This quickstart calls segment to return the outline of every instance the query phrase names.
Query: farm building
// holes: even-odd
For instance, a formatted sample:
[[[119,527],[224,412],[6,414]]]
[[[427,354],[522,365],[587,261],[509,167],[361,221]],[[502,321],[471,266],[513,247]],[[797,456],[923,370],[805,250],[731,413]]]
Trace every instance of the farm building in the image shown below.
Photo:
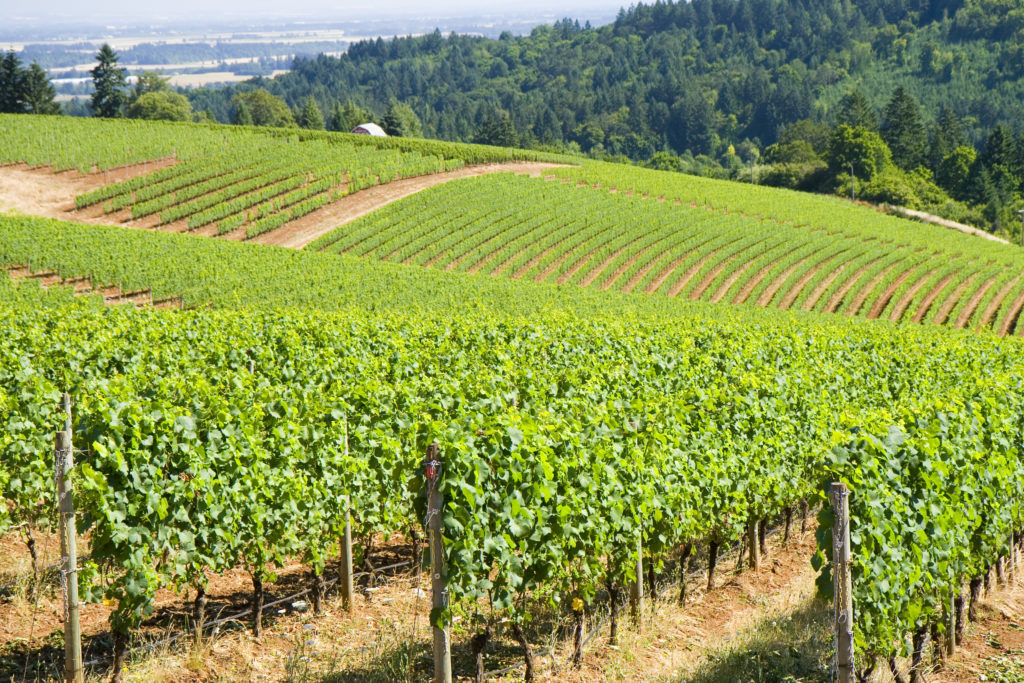
[[[352,129],[350,132],[354,134],[362,134],[380,137],[387,137],[387,133],[378,125],[374,123],[364,123]]]

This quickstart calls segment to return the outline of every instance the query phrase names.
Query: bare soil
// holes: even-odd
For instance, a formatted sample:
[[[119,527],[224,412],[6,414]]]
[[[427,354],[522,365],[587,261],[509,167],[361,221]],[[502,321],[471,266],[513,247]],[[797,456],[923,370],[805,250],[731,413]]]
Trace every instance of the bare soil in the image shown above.
[[[912,317],[912,321],[919,324],[926,314],[935,300],[954,278],[954,274],[951,274],[941,280],[926,296]]]
[[[899,322],[910,303],[920,290],[937,271],[933,270],[926,273],[913,285],[910,288],[897,303],[890,314],[889,319],[892,322]]]
[[[177,163],[173,157],[83,174],[73,170],[56,172],[49,166],[30,167],[24,163],[0,167],[0,211],[12,211],[52,218],[98,224],[115,224],[115,218],[103,214],[101,207],[94,207],[90,210],[75,212],[74,197],[107,184],[152,172]]]
[[[990,325],[1009,293],[1014,288],[1024,275],[1024,274],[1019,274],[1008,282],[996,295],[986,308],[982,315],[979,325],[979,329],[984,329]]]
[[[955,322],[955,328],[960,329],[966,326],[981,300],[987,292],[995,283],[998,276],[994,276],[987,281],[973,293],[967,304],[962,311]]]
[[[511,172],[539,177],[548,169],[562,166],[558,164],[536,162],[512,162],[470,166],[446,172],[403,179],[357,192],[285,225],[278,229],[254,238],[254,242],[299,249],[338,227],[370,213],[388,204],[426,189],[456,179],[505,172]]]

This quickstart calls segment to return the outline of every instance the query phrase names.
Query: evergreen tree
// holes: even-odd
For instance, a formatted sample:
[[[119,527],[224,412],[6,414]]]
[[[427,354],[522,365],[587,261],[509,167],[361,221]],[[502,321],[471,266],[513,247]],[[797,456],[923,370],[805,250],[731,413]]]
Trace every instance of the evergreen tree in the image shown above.
[[[296,118],[297,122],[301,127],[309,129],[322,130],[325,128],[325,123],[324,118],[315,100],[312,96],[308,96],[305,101]]]
[[[501,112],[497,114],[492,114],[483,120],[473,137],[472,142],[480,144],[485,144],[504,147],[512,147],[517,145],[517,136],[514,126],[507,112]]]
[[[26,87],[26,77],[25,72],[21,67],[21,63],[14,51],[9,51],[0,62],[0,113],[25,113]]]
[[[418,116],[408,104],[393,100],[385,113],[382,127],[388,135],[407,137],[422,137],[422,124]]]
[[[843,96],[839,102],[836,114],[836,125],[844,124],[852,128],[861,128],[873,131],[878,131],[878,119],[874,109],[864,94],[860,90],[856,89]]]
[[[126,70],[117,66],[118,56],[110,46],[104,43],[96,56],[98,63],[91,71],[95,89],[91,102],[93,110],[97,116],[108,118],[120,117],[125,103]]]
[[[934,171],[941,165],[942,161],[958,147],[963,146],[967,144],[961,121],[950,108],[943,106],[940,111],[935,124],[931,127],[928,157],[929,167]]]
[[[33,61],[26,73],[25,104],[29,113],[40,114],[60,114],[60,107],[55,101],[55,89],[45,71],[37,62]]]
[[[336,103],[332,111],[330,118],[330,129],[336,131],[345,132],[349,132],[358,125],[374,121],[375,117],[373,112],[357,105],[351,100],[347,100],[343,103]]]
[[[253,125],[253,118],[250,110],[245,101],[239,101],[235,107],[233,116],[231,122],[236,125],[249,126]]]
[[[918,105],[903,86],[898,86],[884,110],[881,134],[891,151],[893,159],[897,166],[910,171],[925,162],[926,131],[922,122]]]
[[[1012,136],[1003,124],[998,124],[993,128],[988,137],[983,151],[981,155],[981,161],[989,170],[1001,165],[1008,170],[1015,164],[1013,158],[1015,147]]]

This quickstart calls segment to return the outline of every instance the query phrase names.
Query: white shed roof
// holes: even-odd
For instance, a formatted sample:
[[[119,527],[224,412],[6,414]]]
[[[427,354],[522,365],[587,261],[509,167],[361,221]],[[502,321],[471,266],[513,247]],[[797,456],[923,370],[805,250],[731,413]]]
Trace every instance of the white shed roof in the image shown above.
[[[378,125],[374,123],[364,123],[352,129],[351,133],[358,134],[363,134],[380,137],[387,137],[387,133]]]

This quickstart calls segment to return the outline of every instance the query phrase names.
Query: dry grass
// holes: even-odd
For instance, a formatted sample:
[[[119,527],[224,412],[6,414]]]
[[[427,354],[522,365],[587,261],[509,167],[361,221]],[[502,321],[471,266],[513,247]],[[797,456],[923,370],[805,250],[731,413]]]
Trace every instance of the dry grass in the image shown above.
[[[709,683],[826,682],[831,644],[828,607],[814,600],[813,572],[808,562],[814,543],[812,530],[782,549],[775,537],[759,573],[735,571],[735,556],[722,558],[715,591],[703,594],[704,574],[699,571],[688,583],[690,599],[685,609],[676,604],[677,587],[661,586],[662,598],[652,607],[649,600],[639,629],[632,629],[625,609],[620,623],[618,648],[609,647],[604,595],[588,608],[587,630],[602,625],[586,649],[581,670],[571,670],[571,623],[561,615],[538,606],[529,634],[537,656],[537,680],[594,683],[601,681],[643,681]],[[328,596],[322,616],[286,604],[266,614],[263,639],[254,640],[249,623],[229,622],[201,642],[189,637],[148,650],[136,641],[124,675],[127,681],[388,683],[429,681],[431,676],[429,609],[426,581],[418,587],[411,575],[401,573],[356,598],[351,614],[343,610],[337,595]],[[952,665],[929,674],[930,683],[985,680],[1019,682],[1024,639],[1020,618],[1024,611],[1024,587],[994,591],[982,607],[980,623],[968,626],[967,642]],[[8,639],[0,651],[0,681],[47,681],[57,676],[63,643],[59,631],[42,629],[28,642]],[[487,671],[508,669],[488,681],[521,681],[521,649],[501,623],[484,657]],[[475,670],[469,642],[480,625],[465,613],[453,625],[453,666],[457,680],[470,680]],[[161,619],[142,634],[150,642],[184,627],[187,596],[164,595],[158,613]],[[246,599],[245,577],[227,576],[214,581],[213,593],[227,614]],[[5,616],[47,622],[32,613],[39,609],[8,586],[3,608]],[[283,595],[307,585],[307,571],[297,564],[283,571],[273,593]],[[93,621],[86,659],[110,650],[109,634]],[[103,664],[90,673],[89,681],[102,681],[110,675]],[[661,580],[667,585],[677,570],[670,563]],[[387,553],[401,557],[405,548],[395,544]],[[41,607],[54,619],[50,598]],[[4,628],[24,628],[10,622]]]

